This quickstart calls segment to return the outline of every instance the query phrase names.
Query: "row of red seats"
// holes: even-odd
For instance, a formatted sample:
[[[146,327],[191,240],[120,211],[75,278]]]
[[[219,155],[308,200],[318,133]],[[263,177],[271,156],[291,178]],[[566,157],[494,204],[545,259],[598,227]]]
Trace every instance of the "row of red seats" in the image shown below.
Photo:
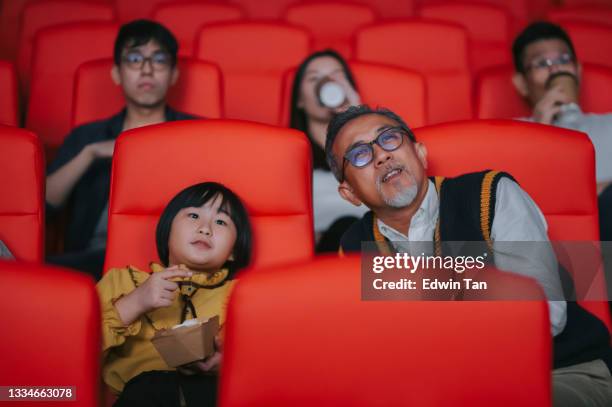
[[[79,18],[99,21],[106,18],[105,14],[110,10],[123,22],[138,18],[148,18],[159,13],[163,14],[174,8],[188,22],[195,17],[203,18],[202,22],[206,22],[206,16],[199,13],[193,14],[188,12],[189,7],[211,3],[207,1],[159,0],[83,0],[90,3],[90,7],[84,7],[82,15],[75,10],[64,13],[59,12],[53,13],[46,18],[51,22],[61,16],[69,22]],[[45,2],[38,0],[12,0],[2,2],[0,10],[0,58],[12,58],[21,47],[17,45],[21,28],[28,34],[29,19],[28,8],[36,9],[36,4]],[[211,5],[223,8],[233,8],[235,11],[220,11],[224,16],[234,18],[238,9],[240,15],[253,19],[275,19],[287,17],[289,9],[295,6],[299,9],[303,4],[323,3],[319,1],[273,0],[263,2],[255,0],[239,0],[229,1],[217,0]],[[419,15],[422,6],[438,5],[439,0],[353,0],[347,2],[341,1],[345,3],[363,5],[381,18],[401,18]],[[546,12],[561,2],[550,0],[479,0],[478,4],[490,5],[502,9],[514,19],[519,27],[531,19],[543,17]],[[60,7],[70,6],[70,1],[54,0],[55,3],[64,3]],[[342,24],[350,14],[345,14],[343,19],[335,21]],[[600,3],[611,5],[609,0],[599,0]],[[565,0],[564,4],[571,4],[573,0]],[[91,13],[96,8],[98,13]]]
[[[511,83],[512,68],[504,66],[485,70],[477,77],[472,88],[470,83],[456,83],[445,86],[443,81],[428,82],[426,77],[420,73],[391,66],[353,61],[350,66],[354,74],[364,103],[389,107],[401,114],[414,127],[452,119],[483,118],[513,118],[530,116],[529,108],[516,92]],[[209,118],[227,117],[253,120],[273,124],[287,125],[291,86],[293,79],[293,69],[283,74],[270,75],[266,72],[236,73],[241,81],[235,81],[232,88],[216,65],[198,60],[184,59],[179,62],[181,76],[176,86],[170,90],[169,103],[182,111]],[[38,132],[46,146],[58,147],[71,127],[109,116],[120,110],[124,102],[120,88],[112,84],[109,74],[113,59],[102,59],[84,63],[77,68],[73,86],[72,75],[47,75],[43,84],[52,87],[51,94],[37,90],[39,96],[31,101],[27,126]],[[581,104],[586,111],[600,113],[612,111],[612,100],[608,97],[612,86],[612,68],[584,64],[583,69],[583,82],[581,88]],[[0,87],[7,90],[0,96],[0,123],[16,125],[18,121],[15,72],[10,64],[3,62],[0,66]],[[253,95],[266,94],[266,103],[253,99]],[[443,79],[449,81],[454,79],[447,74]],[[56,99],[66,100],[66,103],[55,103]],[[440,83],[440,89],[433,87],[433,83]],[[474,94],[473,108],[470,98]]]
[[[547,306],[536,283],[526,278],[507,274],[503,278],[506,289],[531,295],[532,301],[478,301],[456,302],[434,301],[366,302],[359,300],[360,258],[319,259],[282,267],[252,270],[243,274],[231,297],[226,325],[223,368],[220,377],[220,406],[335,406],[342,405],[361,406],[466,405],[475,407],[508,406],[540,407],[551,404],[551,345]],[[76,407],[93,407],[110,404],[100,398],[100,318],[99,301],[91,279],[79,273],[40,265],[0,262],[0,286],[13,288],[0,297],[0,324],[8,328],[0,338],[3,367],[0,371],[0,382],[6,386],[71,386],[74,397],[69,404]],[[2,405],[19,407],[23,401],[4,401]],[[67,403],[47,401],[45,405],[63,405]]]
[[[308,140],[298,131],[254,123],[219,120],[206,120],[168,123],[128,131],[120,136],[115,147],[109,207],[109,226],[105,269],[131,264],[144,269],[156,256],[154,232],[157,219],[167,201],[180,189],[203,180],[221,181],[241,196],[251,215],[255,242],[253,267],[264,267],[311,259],[313,252],[310,155]],[[538,204],[547,219],[550,239],[562,241],[599,241],[597,201],[595,187],[594,151],[587,135],[568,130],[517,121],[467,121],[423,127],[415,130],[416,137],[428,148],[428,170],[430,174],[452,176],[485,168],[493,168],[510,172]],[[20,260],[41,261],[43,252],[43,164],[41,143],[33,133],[13,127],[0,127],[0,186],[7,192],[0,197],[0,237]],[[611,326],[607,303],[590,302],[584,305]],[[591,288],[592,298],[605,298],[604,274],[599,270]],[[245,176],[245,168],[258,168],[257,172]],[[265,149],[265,159],[252,152]]]
[[[473,70],[510,61],[508,50],[512,37],[524,25],[514,23],[511,14],[502,7],[487,4],[456,2],[441,2],[421,5],[417,12],[417,16],[458,24],[466,28],[470,42],[470,60]],[[328,2],[310,2],[293,4],[285,10],[282,20],[308,29],[314,39],[314,48],[333,47],[348,57],[352,56],[351,36],[359,28],[379,21],[375,11],[369,6],[341,1]],[[37,32],[44,28],[63,23],[82,21],[113,22],[116,14],[113,5],[88,1],[60,0],[40,0],[28,4],[22,11],[20,35],[18,43],[17,65],[25,87],[29,84],[32,48]],[[240,6],[233,4],[205,3],[181,0],[163,3],[154,8],[150,16],[168,27],[177,37],[181,46],[180,52],[182,56],[193,56],[198,32],[203,25],[216,22],[245,20],[245,13]],[[575,19],[582,21],[586,19],[603,24],[612,13],[612,7],[597,7],[578,8],[576,12],[565,9],[555,10],[548,15],[553,21]]]
[[[224,103],[223,109],[226,117],[239,118],[277,124],[284,121],[279,117],[282,74],[288,68],[294,66],[311,51],[311,39],[306,31],[296,27],[279,23],[218,23],[205,27],[201,30],[195,52],[197,57],[217,63],[223,73]],[[390,64],[401,68],[414,70],[424,75],[427,92],[426,124],[473,117],[470,64],[467,55],[468,43],[464,29],[450,24],[417,20],[407,20],[374,25],[359,30],[356,35],[356,56],[359,61]],[[40,134],[47,144],[57,146],[70,128],[74,89],[73,80],[78,67],[84,62],[110,55],[117,27],[114,23],[95,23],[73,23],[46,28],[36,36],[32,69],[33,78],[27,115],[26,126]],[[600,44],[612,44],[612,29],[599,26],[595,36],[598,50],[596,62],[604,62],[600,55],[612,55],[599,52]],[[266,95],[266,103],[254,102],[252,95]],[[589,62],[588,53],[578,47],[583,61]],[[419,41],[396,42],[397,38],[418,38]],[[57,49],[63,49],[61,60],[57,59]],[[191,113],[207,115],[208,111],[199,110]],[[611,41],[604,41],[606,28]],[[602,86],[598,91],[607,94]],[[13,101],[14,96],[7,92]]]

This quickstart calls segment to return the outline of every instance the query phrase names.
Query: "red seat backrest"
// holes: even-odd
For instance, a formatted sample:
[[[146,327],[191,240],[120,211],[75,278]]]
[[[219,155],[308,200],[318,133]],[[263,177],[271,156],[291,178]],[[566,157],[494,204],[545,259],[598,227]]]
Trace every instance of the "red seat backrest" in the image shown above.
[[[512,31],[512,17],[506,8],[493,5],[464,2],[446,2],[427,4],[420,7],[419,15],[425,18],[434,19],[458,24],[466,28],[470,42],[469,49],[472,71],[476,72],[485,67],[503,64],[511,62],[510,46]]]
[[[173,0],[111,0],[114,2],[118,17],[123,23],[137,19],[150,18],[155,7],[159,4]]]
[[[35,36],[38,31],[44,28],[63,23],[92,21],[109,22],[115,20],[115,14],[113,4],[89,1],[63,0],[39,0],[27,4],[22,12],[21,27],[17,61],[22,87],[26,95],[29,88],[32,48]],[[61,57],[57,54],[56,59]]]
[[[303,134],[294,130],[240,121],[218,120],[202,120],[167,123],[128,131],[120,136],[115,147],[111,187],[108,240],[105,269],[132,264],[145,268],[150,261],[157,259],[155,241],[155,228],[160,214],[171,198],[182,189],[197,182],[214,181],[222,183],[237,193],[246,205],[254,231],[254,265],[276,264],[309,259],[313,251],[310,145]]]
[[[53,401],[43,402],[43,405],[66,404],[77,407],[94,407],[99,405],[101,331],[99,299],[92,279],[83,273],[42,265],[5,261],[0,263],[0,285],[7,289],[0,299],[0,308],[6,311],[0,314],[0,324],[6,328],[0,336],[0,346],[3,350],[0,380],[4,386],[24,387],[29,386],[58,387],[65,388],[70,386],[74,397],[70,402]],[[3,401],[4,406],[21,406],[29,402],[17,401]]]
[[[546,304],[542,301],[363,301],[359,294],[362,288],[361,258],[356,256],[343,258],[321,258],[287,267],[253,271],[243,275],[233,291],[228,309],[219,402],[220,407],[265,406],[448,406],[453,405],[479,407],[520,405],[525,406],[542,406],[551,404],[551,340]],[[529,290],[536,299],[542,298],[541,291],[532,280],[503,272],[504,284],[516,290]]]
[[[550,9],[552,5],[550,0],[478,0],[476,1],[472,1],[472,3],[491,5],[504,8],[512,15],[514,22],[514,29],[517,31],[522,29],[530,21],[544,18],[546,12]],[[432,4],[439,3],[441,0],[420,0],[420,4]],[[452,0],[445,0],[448,2],[452,2]]]
[[[555,127],[517,121],[489,120],[458,122],[420,128],[415,131],[416,138],[426,145],[428,153],[428,175],[454,176],[465,173],[487,169],[494,169],[510,173],[539,206],[547,220],[549,236],[552,241],[599,241],[598,211],[595,178],[595,161],[594,150],[589,138],[585,134]],[[599,317],[611,328],[608,302],[589,302],[584,305]],[[604,273],[600,271],[593,282],[593,298],[606,298]]]
[[[385,19],[394,18],[400,18],[413,17],[415,14],[415,6],[420,0],[351,0],[351,2],[368,5],[376,11],[377,15]]]
[[[108,57],[113,55],[113,46],[117,32],[117,25],[110,23],[73,23],[58,25],[41,30],[36,36],[33,52],[31,89],[26,122],[26,127],[36,132],[46,146],[56,147],[60,145],[70,129],[74,77],[79,66],[86,61]]]
[[[264,1],[256,0],[234,0],[231,2],[241,6],[246,12],[248,19],[280,19],[284,10],[291,4],[295,3],[295,0],[268,0]]]
[[[509,66],[502,66],[487,69],[481,72],[475,82],[476,118],[515,118],[531,116],[531,111],[527,103],[522,99],[513,86],[511,79],[514,72],[513,68]],[[580,104],[585,112],[596,113],[607,113],[612,111],[612,100],[609,96],[612,91],[612,69],[608,67],[589,64],[583,64],[582,80],[580,92]]]
[[[373,106],[385,107],[395,112],[405,119],[411,128],[424,126],[427,122],[427,105],[426,82],[424,76],[417,72],[395,67],[359,62],[351,62],[350,67],[355,76],[363,103]]]
[[[372,106],[379,106],[388,108],[405,118],[411,127],[421,127],[427,123],[427,98],[425,80],[422,75],[416,72],[391,66],[352,61],[349,65],[357,86],[362,103]],[[283,126],[289,126],[291,111],[291,94],[295,77],[295,68],[286,73],[283,82]],[[400,88],[403,92],[396,92]]]
[[[0,61],[0,124],[15,126],[17,126],[19,122],[19,113],[17,79],[15,69],[12,63],[8,61]]]
[[[15,56],[17,55],[21,13],[26,4],[34,0],[12,0],[10,1],[0,1],[0,59],[14,60]]]
[[[310,52],[311,38],[305,29],[282,23],[264,22],[245,22],[241,23],[218,23],[203,27],[199,34],[195,57],[214,62],[220,66],[224,79],[224,92],[225,114],[227,118],[250,120],[276,125],[280,123],[282,87],[282,76],[286,70],[299,64]]]
[[[0,195],[0,238],[17,259],[32,262],[40,262],[43,258],[44,214],[44,160],[40,141],[36,135],[29,131],[10,126],[0,125],[0,186],[4,192]]]
[[[391,66],[351,61],[349,66],[355,79],[362,103],[370,105],[389,108],[404,118],[411,127],[419,127],[426,124],[427,110],[426,83],[424,77],[416,72]],[[285,73],[283,89],[283,125],[287,127],[290,123],[291,94],[295,75],[295,68]],[[407,93],[411,97],[405,97]]]
[[[547,13],[547,19],[555,22],[567,20],[581,21],[595,23],[610,25],[612,24],[612,3],[608,2],[608,5],[600,5],[594,4],[569,6],[554,8]]]
[[[579,62],[586,63],[599,64],[605,66],[612,67],[612,24],[600,24],[576,20],[563,20],[558,22],[567,32],[573,43]]]
[[[389,64],[420,72],[426,77],[428,90],[428,121],[432,123],[472,118],[470,67],[468,61],[468,48],[467,31],[459,25],[425,20],[403,20],[372,25],[358,30],[356,36],[356,57],[359,61]]]
[[[178,61],[179,77],[176,84],[170,88],[168,95],[168,104],[174,109],[200,117],[213,118],[222,118],[222,78],[219,68],[213,64],[197,60],[184,58]],[[84,63],[78,69],[75,80],[75,89],[71,122],[73,127],[89,122],[102,119],[115,114],[125,106],[125,101],[121,88],[114,84],[110,76],[110,71],[113,65],[113,59],[103,59]]]
[[[233,4],[211,3],[199,3],[191,0],[183,1],[182,0],[168,3],[162,3],[156,6],[152,13],[153,19],[159,22],[168,28],[176,37],[179,43],[179,56],[193,56],[196,35],[204,24],[227,21],[234,21],[244,19],[245,13],[240,6]]]
[[[584,4],[584,0],[563,0],[563,4],[567,6],[575,6]],[[610,0],[590,0],[587,2],[591,5],[595,5],[600,4],[606,6],[610,4]]]
[[[373,9],[366,5],[339,1],[326,2],[320,1],[294,4],[288,7],[283,18],[289,23],[304,27],[309,30],[314,40],[314,49],[333,48],[346,58],[350,58],[352,54],[352,37],[354,32],[362,26],[373,23],[376,19],[376,15]]]

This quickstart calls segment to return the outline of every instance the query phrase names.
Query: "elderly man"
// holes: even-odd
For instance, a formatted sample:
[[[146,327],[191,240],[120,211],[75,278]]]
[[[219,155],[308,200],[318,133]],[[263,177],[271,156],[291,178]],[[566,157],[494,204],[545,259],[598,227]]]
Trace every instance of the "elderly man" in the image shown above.
[[[371,210],[344,234],[340,244],[343,251],[360,251],[362,241],[385,241],[397,252],[408,250],[406,242],[471,241],[476,240],[491,241],[496,266],[501,269],[529,275],[538,281],[549,299],[551,330],[555,338],[554,398],[556,406],[606,406],[612,404],[612,379],[609,368],[612,364],[612,352],[609,334],[603,323],[573,302],[559,301],[563,296],[554,254],[548,245],[532,245],[538,249],[523,251],[512,250],[502,242],[548,242],[545,220],[539,208],[508,174],[490,171],[468,174],[434,183],[427,175],[427,152],[425,146],[419,143],[404,121],[392,112],[384,109],[373,110],[366,106],[357,106],[337,115],[329,125],[326,142],[326,154],[329,165],[340,184],[338,188],[341,197],[355,205],[364,204]],[[484,190],[488,190],[491,219],[488,225],[482,225],[480,200]],[[592,340],[584,340],[584,332],[589,332]]]

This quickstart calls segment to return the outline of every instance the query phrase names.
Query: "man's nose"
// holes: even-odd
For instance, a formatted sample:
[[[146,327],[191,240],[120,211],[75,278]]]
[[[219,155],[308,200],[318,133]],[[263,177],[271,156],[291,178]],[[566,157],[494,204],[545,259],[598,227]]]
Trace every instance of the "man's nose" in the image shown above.
[[[153,63],[151,59],[145,59],[142,64],[141,71],[143,73],[147,74],[151,74],[153,71]]]
[[[376,167],[377,167],[384,164],[389,160],[391,159],[391,152],[385,150],[379,146],[375,143],[374,143],[372,147],[373,148],[374,160]]]

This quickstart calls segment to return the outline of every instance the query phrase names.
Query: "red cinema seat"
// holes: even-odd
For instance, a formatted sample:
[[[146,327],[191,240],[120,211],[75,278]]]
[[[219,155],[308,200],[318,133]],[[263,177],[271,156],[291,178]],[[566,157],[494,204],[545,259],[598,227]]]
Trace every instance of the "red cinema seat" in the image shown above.
[[[13,60],[17,54],[21,14],[25,5],[34,0],[12,0],[10,1],[0,1],[0,59],[4,59]]]
[[[122,109],[126,105],[121,88],[114,84],[110,76],[110,71],[114,63],[112,59],[102,59],[84,63],[78,69],[75,80],[75,87],[71,122],[73,127],[112,116]],[[179,78],[176,84],[170,88],[168,95],[168,104],[179,111],[200,117],[213,118],[222,118],[222,97],[221,90],[222,80],[219,68],[213,64],[191,59],[178,59]]]
[[[578,60],[582,63],[587,63],[604,65],[612,68],[612,23],[608,24],[600,24],[576,20],[563,20],[558,22],[567,32],[571,39],[575,48]]]
[[[43,260],[44,212],[44,161],[41,144],[37,136],[29,131],[10,126],[0,125],[0,188],[4,191],[0,195],[0,239],[5,243],[16,259],[31,262],[39,262]]]
[[[8,61],[0,61],[0,124],[15,126],[17,126],[19,122],[19,113],[17,79],[14,65]]]
[[[296,2],[296,0],[268,0],[264,1],[258,0],[232,0],[232,3],[237,4],[243,8],[246,12],[248,17],[251,19],[266,19],[271,20],[276,19],[280,19],[284,9],[288,6]]]
[[[472,118],[472,114],[470,69],[468,59],[468,48],[467,31],[458,25],[424,20],[405,20],[372,25],[358,30],[356,37],[356,57],[359,61],[389,64],[422,73],[427,80],[428,98],[428,121],[432,123]]]
[[[600,5],[596,4],[568,6],[551,9],[547,14],[547,19],[554,22],[567,20],[582,21],[589,23],[596,23],[610,25],[612,24],[612,2],[608,2],[607,5]]]
[[[347,58],[352,57],[352,36],[355,31],[362,26],[372,24],[376,19],[376,15],[373,9],[365,5],[340,1],[324,2],[317,2],[297,3],[288,7],[284,15],[284,20],[292,24],[304,27],[309,30],[314,40],[314,46],[315,50],[330,48],[334,49]]]
[[[536,20],[544,18],[545,14],[552,6],[551,0],[478,0],[470,2],[472,3],[490,5],[503,8],[507,10],[513,18],[514,22],[514,29],[517,31],[521,29],[528,24],[529,21]],[[436,4],[440,2],[440,0],[420,0],[420,5],[427,4]],[[442,0],[446,2],[452,2],[452,0]]]
[[[159,4],[175,1],[173,0],[111,0],[114,4],[119,18],[121,22],[128,22],[137,19],[150,18],[155,7]]]
[[[112,22],[115,18],[115,13],[112,4],[88,1],[68,0],[39,0],[28,3],[25,7],[22,14],[17,63],[21,84],[26,95],[29,88],[32,51],[33,42],[36,34],[41,29],[62,23],[94,21],[101,22]],[[57,54],[56,58],[61,57]]]
[[[374,106],[379,106],[389,108],[404,118],[411,128],[424,126],[427,122],[427,99],[425,78],[419,73],[394,67],[358,62],[351,62],[350,67],[356,78],[362,102]]]
[[[118,137],[114,152],[110,199],[108,240],[105,269],[132,264],[144,269],[150,261],[156,260],[155,229],[160,214],[171,198],[182,189],[197,182],[214,181],[222,183],[237,193],[246,205],[254,231],[254,265],[281,264],[311,258],[313,251],[313,221],[311,195],[311,155],[309,142],[303,134],[294,130],[247,122],[223,120],[205,120],[175,122],[131,130]]]
[[[595,242],[599,240],[598,208],[595,179],[595,158],[593,146],[585,134],[555,127],[517,121],[490,120],[486,121],[469,121],[424,127],[415,131],[415,137],[426,145],[428,152],[428,174],[450,176],[487,169],[493,169],[509,172],[537,203],[546,218],[550,241],[582,241]],[[578,294],[579,298],[607,298],[604,272],[600,268],[590,281],[591,286]],[[596,315],[611,329],[610,315],[607,301],[582,302],[583,306]],[[576,287],[581,278],[575,275]],[[594,270],[579,270],[586,273]]]
[[[0,323],[4,328],[0,340],[2,367],[0,371],[0,382],[5,386],[41,386],[49,389],[70,386],[74,396],[71,401],[43,401],[40,397],[32,401],[3,401],[2,406],[44,405],[48,406],[67,405],[78,407],[94,407],[99,405],[101,330],[99,299],[94,286],[94,281],[83,273],[42,265],[5,261],[0,263],[0,286],[5,287],[5,292],[0,299]]]
[[[475,82],[476,108],[476,117],[481,119],[494,118],[518,118],[531,116],[531,111],[528,105],[519,95],[510,80],[514,72],[513,68],[509,66],[502,66],[487,69],[480,73]],[[588,64],[583,64],[582,80],[580,92],[580,105],[585,112],[594,113],[608,113],[612,111],[612,100],[609,96],[612,91],[612,69],[607,67]]]
[[[426,4],[419,9],[419,15],[425,18],[434,19],[458,24],[466,28],[470,42],[469,47],[470,61],[473,72],[477,72],[482,68],[511,62],[510,46],[512,33],[512,16],[505,8],[493,5],[464,2],[446,2]]]
[[[467,406],[476,407],[545,406],[551,404],[551,343],[547,308],[538,286],[532,280],[503,272],[506,286],[515,290],[529,290],[535,301],[363,301],[360,296],[362,277],[360,256],[341,258],[321,258],[287,267],[259,270],[244,274],[232,293],[228,308],[219,407],[268,406],[369,406]]]
[[[586,2],[583,0],[563,0],[563,5],[568,6],[573,6],[584,5],[582,4],[587,3],[590,5],[603,5],[605,6],[610,5],[610,0],[588,0],[590,1]]]
[[[427,122],[426,84],[424,78],[421,74],[396,67],[352,61],[349,65],[356,82],[362,103],[374,106],[379,106],[389,108],[404,118],[411,127],[417,127],[424,126]],[[284,126],[288,126],[290,122],[290,113],[291,97],[295,73],[295,69],[286,73],[284,80],[283,109]]]
[[[377,15],[385,19],[413,17],[415,14],[415,6],[420,0],[349,0],[353,3],[365,4],[371,7],[376,11]]]
[[[153,11],[153,19],[159,22],[168,28],[176,37],[179,43],[179,56],[192,56],[196,37],[201,27],[205,24],[228,21],[234,21],[243,19],[245,14],[241,7],[234,4],[212,3],[207,3],[190,0],[160,3]]]
[[[256,121],[275,125],[280,123],[282,88],[282,78],[285,71],[299,64],[310,53],[311,39],[306,30],[286,24],[267,22],[244,22],[242,23],[219,23],[206,26],[200,31],[195,56],[201,59],[213,62],[220,66],[224,80],[224,111],[227,118]]]
[[[108,57],[113,55],[113,46],[117,31],[117,25],[110,23],[70,23],[51,27],[39,31],[36,37],[33,52],[31,89],[26,122],[26,127],[36,132],[46,146],[54,148],[59,146],[70,129],[74,77],[79,66],[86,61]]]

